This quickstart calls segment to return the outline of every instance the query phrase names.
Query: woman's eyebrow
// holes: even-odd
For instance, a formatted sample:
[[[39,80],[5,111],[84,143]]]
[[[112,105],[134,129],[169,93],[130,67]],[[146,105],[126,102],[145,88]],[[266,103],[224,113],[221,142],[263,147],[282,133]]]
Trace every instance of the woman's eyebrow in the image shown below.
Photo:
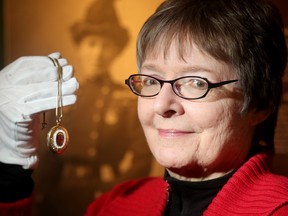
[[[206,68],[208,67],[199,66],[195,65],[197,66],[189,66],[181,68],[181,72],[183,73],[187,73],[192,72],[192,73],[201,72],[216,73],[216,71],[212,69]],[[161,68],[156,65],[158,64],[145,64],[141,67],[141,71],[143,69],[152,70],[150,71],[160,72],[161,70]]]

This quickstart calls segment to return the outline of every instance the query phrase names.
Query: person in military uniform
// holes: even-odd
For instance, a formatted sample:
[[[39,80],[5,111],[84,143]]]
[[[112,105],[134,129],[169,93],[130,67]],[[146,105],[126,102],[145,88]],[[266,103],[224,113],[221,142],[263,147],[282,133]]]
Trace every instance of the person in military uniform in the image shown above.
[[[112,0],[95,0],[88,9],[85,19],[75,23],[71,28],[72,34],[83,70],[74,72],[80,83],[77,103],[65,112],[62,123],[68,130],[70,137],[69,146],[62,156],[56,156],[47,151],[42,155],[40,164],[43,174],[38,174],[41,183],[38,195],[38,215],[83,215],[88,204],[98,195],[110,189],[116,184],[128,179],[138,178],[149,175],[152,162],[152,156],[146,143],[142,129],[138,122],[136,102],[137,98],[131,94],[128,88],[123,85],[114,82],[109,72],[109,68],[114,59],[119,55],[126,45],[129,39],[127,30],[120,25]]]

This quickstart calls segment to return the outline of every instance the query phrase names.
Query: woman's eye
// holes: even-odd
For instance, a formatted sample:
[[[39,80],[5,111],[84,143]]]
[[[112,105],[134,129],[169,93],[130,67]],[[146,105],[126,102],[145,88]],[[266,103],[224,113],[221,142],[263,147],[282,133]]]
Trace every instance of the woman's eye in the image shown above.
[[[145,86],[149,86],[156,85],[158,84],[157,80],[149,78],[147,78],[142,81]]]
[[[189,82],[191,86],[191,87],[200,88],[198,89],[205,88],[206,88],[207,84],[205,81],[198,79],[193,79],[189,81]]]

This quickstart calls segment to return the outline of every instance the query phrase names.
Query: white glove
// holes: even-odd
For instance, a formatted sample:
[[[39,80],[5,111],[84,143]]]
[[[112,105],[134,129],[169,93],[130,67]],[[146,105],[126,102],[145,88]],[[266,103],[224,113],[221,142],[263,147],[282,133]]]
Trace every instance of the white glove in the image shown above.
[[[22,165],[24,169],[35,168],[38,158],[36,153],[38,142],[38,136],[40,128],[40,122],[39,118],[40,112],[56,108],[56,98],[58,86],[57,77],[57,69],[51,60],[46,56],[33,56],[29,57],[22,57],[5,67],[0,73],[0,161],[4,163]],[[63,106],[70,105],[76,102],[75,92],[78,88],[78,82],[73,76],[73,67],[69,65],[66,59],[60,57],[60,53],[54,53],[48,56],[59,60],[58,61],[62,67],[63,74],[62,89],[62,95]]]

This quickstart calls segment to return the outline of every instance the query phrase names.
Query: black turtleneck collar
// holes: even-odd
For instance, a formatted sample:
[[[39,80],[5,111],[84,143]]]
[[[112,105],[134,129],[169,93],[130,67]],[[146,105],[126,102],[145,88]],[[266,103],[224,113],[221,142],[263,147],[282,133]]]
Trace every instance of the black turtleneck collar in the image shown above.
[[[228,174],[219,178],[215,179],[198,182],[194,182],[182,181],[174,178],[169,175],[166,170],[164,178],[169,185],[169,200],[165,212],[165,216],[199,216],[203,214],[204,210],[206,210],[208,206],[212,201],[217,194],[226,183],[233,174],[234,172]]]

